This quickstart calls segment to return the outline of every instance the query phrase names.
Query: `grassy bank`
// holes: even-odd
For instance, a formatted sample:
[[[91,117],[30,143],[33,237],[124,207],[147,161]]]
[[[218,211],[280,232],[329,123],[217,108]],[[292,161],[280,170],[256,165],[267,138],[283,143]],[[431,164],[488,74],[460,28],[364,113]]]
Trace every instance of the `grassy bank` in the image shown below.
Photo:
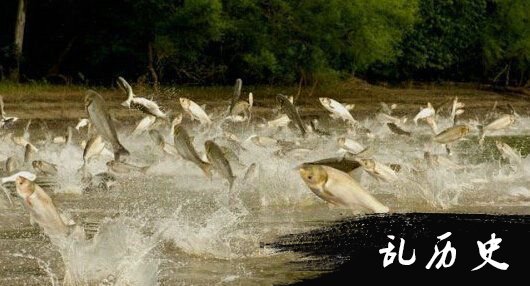
[[[357,117],[368,116],[377,110],[381,101],[398,104],[397,114],[406,114],[417,111],[420,105],[424,105],[428,102],[439,105],[449,101],[456,96],[466,104],[466,116],[478,116],[484,111],[492,107],[496,100],[501,104],[511,103],[521,115],[530,113],[529,97],[518,94],[492,91],[473,84],[433,84],[393,86],[371,85],[358,80],[352,80],[314,89],[308,87],[301,90],[297,105],[301,107],[302,116],[307,115],[313,115],[323,111],[317,97],[330,97],[343,102],[356,104],[353,114]],[[7,114],[24,118],[59,119],[76,119],[84,116],[84,107],[83,102],[85,91],[89,89],[94,89],[103,95],[107,101],[111,112],[118,118],[139,118],[141,113],[125,109],[118,104],[125,99],[125,93],[118,88],[100,87],[51,85],[42,83],[28,84],[17,84],[6,82],[0,82],[0,94],[4,96]],[[178,97],[188,97],[200,104],[206,104],[208,109],[227,106],[232,95],[232,86],[199,87],[191,86],[162,86],[159,92],[154,92],[151,87],[137,85],[133,87],[137,95],[155,99],[165,109],[181,112]],[[246,99],[248,92],[253,92],[257,113],[270,113],[270,107],[275,107],[275,95],[280,92],[289,95],[296,95],[298,91],[298,86],[247,86],[243,85],[242,99]]]

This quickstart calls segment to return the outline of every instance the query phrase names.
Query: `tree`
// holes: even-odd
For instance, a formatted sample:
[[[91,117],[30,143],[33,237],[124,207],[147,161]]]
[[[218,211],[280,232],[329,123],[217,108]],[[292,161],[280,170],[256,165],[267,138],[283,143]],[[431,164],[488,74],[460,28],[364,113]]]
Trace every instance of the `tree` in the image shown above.
[[[476,65],[480,60],[480,45],[483,28],[488,19],[486,14],[487,0],[442,0],[438,1],[420,0],[419,17],[414,29],[409,31],[402,42],[402,54],[397,69],[405,73],[408,77],[428,79],[447,78],[453,78],[457,79],[465,77],[469,74],[476,74],[481,72],[481,65]],[[469,68],[476,69],[469,73]]]
[[[14,81],[19,81],[20,73],[20,64],[22,56],[22,51],[24,38],[24,34],[26,21],[26,10],[27,0],[19,0],[18,2],[17,17],[16,21],[14,35],[15,33],[14,40],[14,47],[15,67],[11,70],[9,78]]]
[[[526,0],[496,0],[492,2],[494,7],[493,11],[492,20],[488,22],[483,37],[483,45],[484,55],[487,71],[493,76],[492,81],[497,82],[503,76],[505,85],[512,83],[518,85],[524,85],[529,76],[528,73],[530,69],[530,2]],[[510,81],[515,78],[513,82]],[[510,75],[515,74],[515,76]]]

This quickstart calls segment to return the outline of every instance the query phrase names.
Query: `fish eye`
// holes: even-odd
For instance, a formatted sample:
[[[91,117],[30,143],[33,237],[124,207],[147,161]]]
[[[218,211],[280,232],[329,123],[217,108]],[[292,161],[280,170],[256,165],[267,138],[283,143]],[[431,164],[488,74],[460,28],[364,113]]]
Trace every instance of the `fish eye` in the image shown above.
[[[312,176],[310,176],[306,177],[310,180],[312,179]]]

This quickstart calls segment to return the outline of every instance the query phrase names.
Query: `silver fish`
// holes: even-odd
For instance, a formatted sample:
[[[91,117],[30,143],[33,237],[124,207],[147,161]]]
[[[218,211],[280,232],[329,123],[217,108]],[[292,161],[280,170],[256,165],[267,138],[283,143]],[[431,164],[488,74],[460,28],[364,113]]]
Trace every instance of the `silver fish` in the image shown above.
[[[275,139],[270,137],[264,136],[256,136],[254,135],[249,138],[251,142],[258,146],[262,147],[266,147],[275,146],[277,143],[278,145],[278,140]]]
[[[445,144],[453,142],[458,140],[462,138],[468,134],[470,130],[468,126],[464,125],[457,125],[446,129],[435,136],[434,136],[433,140],[438,143]]]
[[[134,108],[139,110],[148,115],[155,116],[155,117],[167,120],[168,119],[168,115],[160,110],[160,108],[157,103],[151,100],[142,97],[138,97],[134,94],[131,86],[127,82],[124,78],[118,76],[118,82],[126,91],[128,97],[125,101],[120,104],[123,106],[129,108]]]
[[[389,122],[387,125],[392,132],[399,135],[411,136],[411,132],[406,131],[402,129],[399,127],[394,123]]]
[[[151,130],[150,129],[149,134],[154,143],[163,151],[168,154],[175,156],[179,156],[178,152],[174,146],[170,144],[167,143],[162,135],[156,130]]]
[[[305,127],[297,110],[293,104],[286,96],[282,94],[278,94],[277,97],[276,97],[280,104],[282,109],[287,115],[296,125],[300,130],[302,134],[303,135],[307,134],[306,133]]]
[[[248,118],[249,117],[250,109],[250,105],[248,102],[241,100],[236,103],[232,109],[230,114],[233,116],[237,116],[238,115],[243,114],[245,118]]]
[[[15,183],[17,193],[23,200],[24,207],[29,211],[31,223],[36,222],[41,227],[47,235],[56,236],[64,236],[68,234],[68,229],[61,216],[54,205],[52,200],[42,188],[34,182],[34,174],[33,176],[33,180],[23,175],[16,176]]]
[[[0,95],[0,128],[8,128],[12,126],[18,119],[17,117],[10,117],[6,116],[4,109],[4,105],[3,96]]]
[[[283,127],[288,125],[291,120],[290,119],[286,114],[283,114],[277,118],[273,120],[268,121],[267,124],[270,127]]]
[[[203,161],[197,153],[191,142],[191,140],[186,130],[181,125],[177,125],[174,130],[174,145],[177,151],[182,158],[186,160],[190,161],[198,166],[204,173],[207,177],[211,177],[211,165],[208,163]]]
[[[358,161],[366,172],[375,178],[379,180],[384,180],[382,181],[390,182],[398,180],[399,178],[394,170],[388,166],[387,166],[372,159],[358,159]]]
[[[356,141],[353,140],[345,137],[338,137],[337,142],[338,146],[345,150],[354,154],[357,154],[361,152],[366,148]]]
[[[5,169],[8,174],[12,174],[18,170],[21,166],[21,164],[17,158],[13,157],[9,157],[6,161]]]
[[[32,165],[35,170],[42,174],[53,176],[56,176],[58,171],[56,165],[51,163],[46,162],[41,160],[36,160],[32,162]]]
[[[429,117],[433,117],[435,114],[435,110],[430,102],[428,102],[426,108],[421,108],[417,115],[413,118],[414,123],[417,125],[417,121],[420,119],[424,119]]]
[[[102,136],[98,134],[99,135],[94,135],[87,143],[85,147],[83,152],[83,156],[84,164],[85,164],[89,163],[90,159],[97,155],[101,154],[101,153],[105,147],[105,143],[103,141]]]
[[[144,166],[142,167],[114,160],[110,161],[109,160],[106,164],[110,171],[121,174],[127,174],[132,172],[136,172],[145,174],[151,166]]]
[[[86,192],[91,192],[106,191],[110,190],[115,183],[116,183],[117,179],[115,175],[109,172],[103,172],[96,174],[97,175],[87,177],[86,182],[85,181],[86,186],[84,190]]]
[[[512,164],[520,164],[522,160],[520,155],[507,144],[498,140],[495,141],[495,142],[497,149],[501,152],[502,156],[506,159]]]
[[[155,122],[156,121],[156,117],[151,115],[147,115],[141,120],[139,122],[131,134],[132,136],[136,136],[144,132],[150,128]]]
[[[479,126],[480,131],[481,129],[481,138],[486,131],[491,131],[503,129],[511,125],[515,122],[516,118],[515,115],[509,114],[510,115],[505,115],[498,118],[482,128]]]
[[[104,99],[97,93],[95,91],[89,90],[85,98],[85,108],[88,115],[92,124],[100,135],[106,140],[111,143],[114,153],[115,160],[119,160],[120,156],[122,155],[126,156],[130,154],[128,150],[120,143],[114,124],[107,110]]]
[[[341,171],[325,165],[307,164],[303,164],[299,169],[300,176],[313,193],[322,199],[333,205],[352,209],[352,211],[357,212],[359,208],[368,210],[377,213],[385,213],[389,212],[389,208],[382,204],[360,185],[357,181],[347,174]]]
[[[233,174],[232,169],[229,162],[221,149],[216,143],[208,139],[205,143],[206,156],[211,164],[223,178],[227,179],[229,183],[230,189],[232,189],[235,178]]]
[[[24,157],[24,161],[27,165],[28,164],[33,161],[34,155],[35,157],[35,152],[33,148],[32,148],[30,144],[26,144],[25,148]]]
[[[233,114],[233,110],[240,97],[241,93],[242,84],[242,80],[239,78],[237,78],[235,83],[233,96],[232,97],[229,112],[229,114]]]

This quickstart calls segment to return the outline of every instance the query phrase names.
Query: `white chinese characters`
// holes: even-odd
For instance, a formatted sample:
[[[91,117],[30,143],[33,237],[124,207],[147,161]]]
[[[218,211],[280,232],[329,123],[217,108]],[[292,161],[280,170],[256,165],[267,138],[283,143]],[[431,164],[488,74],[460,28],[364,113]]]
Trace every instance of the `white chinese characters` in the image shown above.
[[[456,260],[456,248],[452,247],[451,243],[448,239],[452,234],[451,232],[447,232],[439,236],[437,236],[438,240],[434,247],[434,252],[431,258],[425,267],[425,268],[430,270],[433,265],[436,269],[452,267]],[[499,243],[503,240],[500,238],[496,238],[496,234],[492,232],[490,240],[484,243],[477,241],[480,256],[481,256],[484,262],[471,270],[472,271],[478,270],[489,264],[498,269],[503,270],[507,270],[510,264],[498,262],[492,259],[493,252],[500,249]],[[394,251],[395,247],[393,243],[388,241],[388,247],[379,249],[379,254],[384,254],[383,263],[384,268],[392,264],[397,256],[399,264],[406,266],[411,265],[416,262],[416,254],[415,249],[412,249],[412,254],[409,259],[405,259],[403,256],[405,245],[405,240],[401,237],[398,254]],[[390,240],[394,241],[395,237],[394,235],[386,235]],[[445,245],[441,250],[438,246],[443,241],[445,241]]]
[[[391,251],[396,247],[390,242],[389,242],[387,248],[380,249],[379,252],[381,254],[385,253],[384,259],[383,262],[383,267],[386,267],[385,268],[389,265],[393,263],[396,256],[396,253]],[[416,259],[415,253],[415,249],[413,249],[412,257],[411,258],[407,260],[403,258],[403,253],[405,242],[406,241],[402,238],[401,237],[400,242],[399,253],[398,260],[401,265],[406,265],[404,266],[410,265],[414,263]],[[393,241],[395,237],[392,235],[388,235],[387,237]]]
[[[500,263],[492,259],[492,253],[500,248],[499,244],[503,240],[500,238],[495,238],[495,233],[491,233],[491,239],[485,243],[480,242],[482,241],[477,241],[478,246],[480,255],[484,260],[484,262],[470,271],[474,271],[480,269],[488,263],[494,267],[501,270],[507,270],[510,264],[504,263]]]

